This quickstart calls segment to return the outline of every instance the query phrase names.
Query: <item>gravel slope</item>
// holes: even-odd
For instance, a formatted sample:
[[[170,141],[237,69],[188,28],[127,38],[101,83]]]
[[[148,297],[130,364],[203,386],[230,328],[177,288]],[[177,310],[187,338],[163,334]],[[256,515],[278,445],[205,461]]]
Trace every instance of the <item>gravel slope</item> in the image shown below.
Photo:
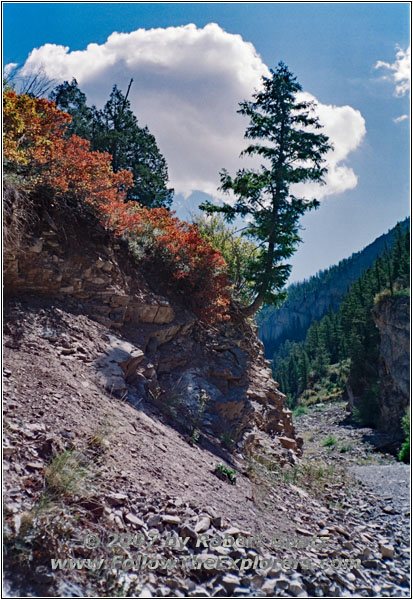
[[[104,327],[73,311],[31,298],[27,303],[13,302],[5,310],[6,324],[4,374],[4,437],[5,480],[4,501],[9,545],[6,595],[22,597],[288,597],[409,597],[409,575],[407,489],[407,468],[388,456],[372,453],[371,430],[355,429],[345,423],[345,405],[334,403],[297,420],[297,429],[305,440],[303,461],[288,472],[251,471],[251,463],[235,452],[232,456],[218,441],[203,436],[195,447],[149,402],[136,407],[113,397],[96,381],[96,362],[110,344]],[[103,550],[84,550],[79,543],[90,530],[104,539],[108,532],[159,532],[159,545],[150,550],[162,554],[167,536],[201,532],[211,536],[247,532],[264,538],[258,555],[311,561],[314,567],[260,569],[186,572],[140,571],[112,580],[105,571],[99,579],[85,571],[50,571],[50,556],[100,557]],[[96,467],[99,477],[92,480],[88,493],[77,498],[57,496],[51,508],[41,504],[47,474],[54,451],[61,453],[73,449],[90,459],[91,472]],[[32,522],[34,513],[48,536],[47,544],[29,531],[29,542],[25,570],[22,561],[22,542],[28,543],[23,523]],[[218,479],[212,471],[219,460],[238,470],[237,486]],[[359,558],[361,565],[350,570],[322,567],[323,560]],[[326,545],[292,546],[275,540],[277,535],[300,542],[318,535],[327,539]],[[259,550],[242,546],[228,551],[231,558],[255,560]],[[337,438],[334,447],[322,446],[329,434]],[[320,481],[307,466],[327,472]],[[19,570],[14,569],[13,552],[17,553]],[[49,336],[50,327],[59,332],[55,339]],[[197,554],[205,552],[202,547],[190,547]],[[220,552],[210,547],[208,556]],[[345,471],[357,474],[353,481]],[[391,557],[383,556],[382,546]],[[301,478],[294,478],[296,468]]]

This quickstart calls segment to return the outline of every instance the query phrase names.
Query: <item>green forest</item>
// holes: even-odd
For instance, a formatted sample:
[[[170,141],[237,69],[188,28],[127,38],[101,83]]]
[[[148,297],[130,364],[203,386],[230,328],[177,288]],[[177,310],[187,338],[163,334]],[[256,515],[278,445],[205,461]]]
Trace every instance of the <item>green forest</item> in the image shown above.
[[[378,392],[379,347],[380,343],[379,333],[373,319],[372,310],[385,296],[409,295],[410,252],[410,231],[405,232],[399,223],[396,229],[396,239],[393,249],[386,247],[374,263],[352,286],[344,298],[338,311],[331,309],[320,321],[311,323],[303,342],[286,341],[274,355],[273,364],[274,378],[280,382],[280,388],[287,394],[289,407],[294,408],[340,397],[348,384],[361,400],[356,419],[363,425],[374,426],[377,413],[375,409]]]
[[[300,342],[304,340],[309,327],[313,321],[318,321],[331,310],[337,311],[342,301],[352,285],[367,269],[373,265],[377,257],[383,253],[386,247],[392,248],[396,238],[396,226],[381,235],[366,247],[326,269],[322,270],[305,280],[287,285],[285,302],[279,307],[265,306],[257,315],[257,322],[259,326],[259,336],[265,346],[266,355],[270,360],[277,354],[285,341]],[[407,218],[399,224],[404,232],[409,226],[409,219]]]

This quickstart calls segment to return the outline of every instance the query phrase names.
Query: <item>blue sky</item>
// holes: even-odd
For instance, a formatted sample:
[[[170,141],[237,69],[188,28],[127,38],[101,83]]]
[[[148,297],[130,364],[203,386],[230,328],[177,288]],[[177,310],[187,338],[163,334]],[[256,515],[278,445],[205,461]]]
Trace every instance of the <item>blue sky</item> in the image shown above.
[[[410,97],[405,79],[410,17],[408,3],[331,4],[327,3],[227,3],[156,3],[7,3],[3,4],[3,64],[16,63],[23,66],[33,48],[41,49],[26,62],[25,70],[41,65],[57,80],[75,76],[91,101],[101,105],[107,98],[114,82],[125,88],[130,77],[134,77],[132,105],[141,123],[148,124],[168,162],[174,187],[182,193],[177,196],[177,211],[184,216],[196,210],[197,202],[208,193],[215,195],[219,170],[225,166],[232,172],[244,163],[237,157],[244,144],[242,134],[247,124],[236,112],[236,103],[248,96],[267,67],[274,67],[281,59],[295,73],[304,90],[320,102],[320,117],[327,120],[340,158],[331,159],[331,178],[321,195],[321,207],[303,218],[303,242],[294,257],[292,281],[307,277],[360,249],[409,213],[409,141],[410,119],[394,120],[409,114]],[[131,35],[137,29],[152,30],[156,32]],[[181,28],[192,22],[196,28]],[[112,37],[113,31],[127,35]]]

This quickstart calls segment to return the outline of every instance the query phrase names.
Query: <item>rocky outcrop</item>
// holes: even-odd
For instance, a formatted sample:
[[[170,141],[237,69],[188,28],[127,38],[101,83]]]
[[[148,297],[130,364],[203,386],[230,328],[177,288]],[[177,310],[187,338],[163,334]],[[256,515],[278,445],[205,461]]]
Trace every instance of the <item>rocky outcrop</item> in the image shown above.
[[[154,293],[149,288],[137,269],[130,264],[131,260],[125,249],[107,236],[102,228],[96,224],[93,237],[88,229],[82,226],[78,229],[56,224],[50,215],[47,220],[39,224],[36,237],[28,237],[20,248],[11,254],[6,248],[4,264],[4,280],[7,293],[17,295],[24,293],[32,293],[61,300],[80,301],[88,312],[100,322],[112,328],[121,328],[126,322],[141,323],[170,324],[175,318],[174,310],[167,299]]]
[[[387,296],[373,309],[373,315],[381,336],[380,353],[380,379],[381,391],[379,401],[379,420],[378,425],[381,430],[391,433],[402,434],[401,421],[409,404],[410,380],[410,340],[409,313],[410,297],[395,297]]]
[[[300,454],[302,441],[296,439],[290,410],[285,407],[285,397],[278,389],[278,384],[273,381],[268,363],[265,359],[263,346],[250,326],[245,323],[227,324],[217,328],[211,329],[195,323],[190,335],[179,334],[171,344],[166,344],[150,355],[157,371],[160,388],[165,391],[158,402],[167,401],[167,396],[172,396],[196,413],[201,390],[205,390],[209,400],[202,418],[204,427],[213,434],[231,440],[241,448],[271,456],[276,455],[278,461],[294,460],[295,453]]]
[[[135,405],[145,398],[163,408],[173,407],[175,413],[184,425],[197,421],[203,429],[213,435],[225,438],[238,447],[272,456],[281,462],[293,462],[301,450],[301,440],[296,440],[291,413],[285,406],[285,397],[272,379],[269,364],[265,359],[263,346],[251,325],[239,320],[209,327],[200,322],[178,299],[153,291],[153,282],[143,274],[123,243],[113,238],[97,223],[83,218],[67,219],[49,210],[39,216],[31,234],[24,237],[16,249],[5,248],[4,277],[6,295],[33,294],[57,300],[107,326],[111,331],[105,351],[91,366],[96,372],[96,381],[116,396],[126,398]],[[207,399],[206,406],[199,406],[202,395]]]

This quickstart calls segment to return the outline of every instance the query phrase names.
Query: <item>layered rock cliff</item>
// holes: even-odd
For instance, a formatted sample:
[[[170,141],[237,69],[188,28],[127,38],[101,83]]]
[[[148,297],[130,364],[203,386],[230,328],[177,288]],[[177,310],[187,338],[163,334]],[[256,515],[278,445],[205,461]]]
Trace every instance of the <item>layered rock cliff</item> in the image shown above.
[[[4,268],[4,282],[7,296],[37,295],[60,302],[66,307],[79,311],[108,328],[109,334],[103,350],[90,366],[97,381],[116,396],[137,404],[144,398],[163,408],[174,403],[178,419],[184,424],[195,415],[199,415],[201,428],[212,435],[229,439],[240,448],[272,456],[281,463],[294,461],[301,448],[301,439],[296,439],[290,411],[285,406],[285,398],[272,378],[268,362],[264,359],[264,351],[253,327],[245,321],[234,318],[221,325],[205,326],[172,294],[153,290],[156,280],[145,274],[129,254],[125,243],[113,238],[89,216],[70,216],[48,204],[47,209],[38,209],[29,233],[24,234],[17,245],[5,247]],[[202,393],[207,398],[206,407],[199,406]],[[8,200],[13,201],[13,194],[9,189]]]
[[[380,334],[381,341],[380,346],[380,365],[379,369],[380,379],[379,412],[378,427],[384,431],[402,436],[401,420],[404,416],[409,403],[410,385],[410,340],[409,313],[410,297],[397,297],[385,296],[373,310],[373,315]]]

